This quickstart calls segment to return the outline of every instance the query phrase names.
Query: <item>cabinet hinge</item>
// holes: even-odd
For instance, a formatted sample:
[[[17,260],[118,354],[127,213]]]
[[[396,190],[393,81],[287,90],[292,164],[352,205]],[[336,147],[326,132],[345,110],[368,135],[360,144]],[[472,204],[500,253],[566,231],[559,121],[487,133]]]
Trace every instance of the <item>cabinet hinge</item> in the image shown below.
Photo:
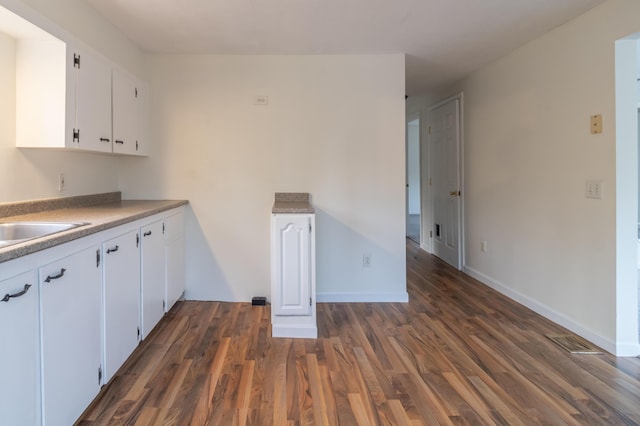
[[[136,236],[136,247],[139,247],[139,239],[140,241],[139,233],[137,233]]]
[[[162,233],[165,234],[165,223],[163,223],[162,228]]]
[[[100,385],[102,382],[102,370],[101,366],[99,366],[98,371],[98,384]]]
[[[100,253],[100,249],[96,250],[96,267],[99,267],[100,265],[101,260]]]
[[[73,128],[73,137],[72,142],[78,142],[79,144],[79,139],[80,131],[81,130]]]
[[[309,231],[311,234],[312,230],[312,226],[313,225],[309,224]]]
[[[80,55],[74,53],[73,60],[73,64],[74,68],[80,69]]]
[[[309,297],[309,306],[312,306],[312,299],[313,298]]]
[[[431,231],[429,231],[429,237],[432,238],[433,238],[433,232]]]
[[[137,327],[137,338],[139,342],[140,340],[140,327]]]
[[[166,304],[165,300],[163,300],[162,304],[163,312],[166,308]]]
[[[138,98],[138,90],[139,89],[135,88],[135,98]]]
[[[139,147],[138,141],[136,139],[136,151],[138,151]]]

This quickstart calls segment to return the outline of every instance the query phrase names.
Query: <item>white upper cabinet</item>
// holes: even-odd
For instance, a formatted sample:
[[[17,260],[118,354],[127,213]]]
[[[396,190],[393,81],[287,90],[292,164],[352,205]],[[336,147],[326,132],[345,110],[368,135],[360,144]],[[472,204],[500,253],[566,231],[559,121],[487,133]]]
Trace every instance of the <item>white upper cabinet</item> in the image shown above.
[[[114,141],[113,148],[113,153],[128,154],[135,155],[138,151],[138,143],[137,139],[139,122],[138,117],[138,91],[136,80],[131,76],[115,68],[112,73],[112,99],[113,121],[113,137]]]
[[[15,58],[10,58],[15,62],[16,96],[16,146],[22,148],[53,148],[132,155],[147,155],[148,116],[148,90],[146,84],[139,79],[122,71],[107,59],[66,34],[60,37],[54,36],[0,5],[0,31],[15,40]],[[32,17],[41,24],[47,22],[44,18],[36,16]],[[52,24],[46,27],[56,27]]]
[[[102,152],[112,152],[111,107],[111,68],[109,63],[101,57],[86,50],[76,49],[74,54],[73,63],[77,86],[77,98],[76,119],[74,124],[73,147],[79,149]]]
[[[150,93],[148,85],[145,81],[138,80],[136,89],[137,99],[136,105],[137,109],[137,137],[136,141],[137,155],[145,156],[149,155],[149,134],[150,130],[149,126],[150,106]]]

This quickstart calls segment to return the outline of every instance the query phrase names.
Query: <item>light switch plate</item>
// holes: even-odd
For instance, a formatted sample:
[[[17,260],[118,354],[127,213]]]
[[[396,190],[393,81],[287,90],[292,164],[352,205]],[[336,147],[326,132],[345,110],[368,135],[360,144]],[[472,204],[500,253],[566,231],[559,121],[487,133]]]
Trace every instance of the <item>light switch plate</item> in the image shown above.
[[[592,199],[602,199],[602,181],[595,181],[591,180],[585,182],[585,197]]]

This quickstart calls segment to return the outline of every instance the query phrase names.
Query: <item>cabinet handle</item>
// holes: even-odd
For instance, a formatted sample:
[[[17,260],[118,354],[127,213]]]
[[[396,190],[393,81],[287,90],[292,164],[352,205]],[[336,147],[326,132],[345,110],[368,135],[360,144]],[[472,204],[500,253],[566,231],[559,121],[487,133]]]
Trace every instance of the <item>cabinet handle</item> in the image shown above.
[[[62,268],[59,274],[54,276],[47,276],[47,277],[44,281],[47,283],[51,282],[51,280],[55,280],[60,278],[63,277],[66,271],[66,269]]]
[[[110,253],[118,251],[119,247],[117,244],[115,247],[108,249],[107,250],[107,254],[111,254]]]
[[[102,138],[102,136],[99,140],[102,142],[110,142],[110,139],[108,138]]]
[[[16,298],[21,296],[27,293],[27,292],[31,286],[30,284],[25,284],[24,289],[21,291],[17,293],[13,294],[6,294],[0,301],[4,302],[8,302],[11,298]]]
[[[115,143],[118,144],[124,144],[124,141],[122,140],[115,140]]]
[[[152,231],[150,231],[143,233],[143,235],[144,237],[149,236],[152,234]]]

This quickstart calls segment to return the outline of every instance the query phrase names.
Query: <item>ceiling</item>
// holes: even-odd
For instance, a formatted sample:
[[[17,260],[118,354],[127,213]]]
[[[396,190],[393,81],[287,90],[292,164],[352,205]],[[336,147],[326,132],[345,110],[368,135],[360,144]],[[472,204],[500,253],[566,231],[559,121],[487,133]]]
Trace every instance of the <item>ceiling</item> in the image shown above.
[[[406,90],[409,95],[419,94],[452,83],[491,61],[599,4],[605,0],[134,0],[88,0],[97,10],[145,51],[164,53],[261,54],[373,54],[406,53]]]

